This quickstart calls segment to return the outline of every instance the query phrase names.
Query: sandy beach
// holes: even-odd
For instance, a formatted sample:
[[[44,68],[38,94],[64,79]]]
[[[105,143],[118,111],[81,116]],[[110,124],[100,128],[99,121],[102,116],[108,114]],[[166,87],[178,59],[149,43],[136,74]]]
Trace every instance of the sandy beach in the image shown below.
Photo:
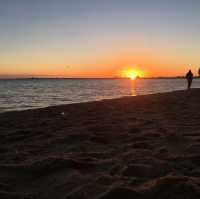
[[[116,99],[51,107],[40,109],[1,113],[0,118],[0,199],[7,199],[107,199],[144,199],[148,198],[157,199],[200,198],[200,89],[192,89],[188,91],[179,91],[168,93],[131,97]]]

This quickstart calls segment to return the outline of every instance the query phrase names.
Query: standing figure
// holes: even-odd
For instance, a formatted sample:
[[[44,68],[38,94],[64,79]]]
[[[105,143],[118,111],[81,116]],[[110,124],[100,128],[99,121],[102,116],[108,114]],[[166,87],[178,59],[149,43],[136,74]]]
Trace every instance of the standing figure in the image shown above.
[[[190,89],[192,82],[193,78],[193,74],[190,69],[186,75],[186,77],[188,84],[188,89]]]

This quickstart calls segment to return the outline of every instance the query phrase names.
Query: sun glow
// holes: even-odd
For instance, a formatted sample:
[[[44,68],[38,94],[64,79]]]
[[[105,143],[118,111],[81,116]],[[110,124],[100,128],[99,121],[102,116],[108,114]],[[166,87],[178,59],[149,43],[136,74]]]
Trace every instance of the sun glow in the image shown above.
[[[124,69],[122,72],[122,77],[124,77],[129,78],[133,80],[137,78],[138,77],[142,76],[140,71],[135,70],[131,68],[127,69]]]

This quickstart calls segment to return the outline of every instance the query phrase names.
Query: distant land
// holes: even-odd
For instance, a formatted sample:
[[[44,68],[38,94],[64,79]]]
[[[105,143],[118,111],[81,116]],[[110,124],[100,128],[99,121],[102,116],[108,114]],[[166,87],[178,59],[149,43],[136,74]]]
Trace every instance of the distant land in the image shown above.
[[[130,78],[122,77],[1,77],[0,75],[0,80],[46,80],[53,79],[51,80],[60,79],[128,79]],[[161,76],[159,77],[138,77],[135,79],[182,79],[186,77],[182,76],[166,77]],[[196,78],[200,78],[197,76],[193,77]]]

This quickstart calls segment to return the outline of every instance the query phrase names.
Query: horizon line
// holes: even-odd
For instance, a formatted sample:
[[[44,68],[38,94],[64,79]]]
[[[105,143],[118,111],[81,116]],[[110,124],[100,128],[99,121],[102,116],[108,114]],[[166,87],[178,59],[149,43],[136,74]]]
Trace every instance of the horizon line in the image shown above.
[[[0,77],[0,80],[36,80],[39,79],[37,80],[53,79],[51,80],[56,79],[54,80],[59,79],[131,79],[127,77]],[[135,79],[182,79],[186,77],[184,76],[159,76],[155,77],[138,77]],[[199,76],[194,76],[194,78],[199,78]]]

